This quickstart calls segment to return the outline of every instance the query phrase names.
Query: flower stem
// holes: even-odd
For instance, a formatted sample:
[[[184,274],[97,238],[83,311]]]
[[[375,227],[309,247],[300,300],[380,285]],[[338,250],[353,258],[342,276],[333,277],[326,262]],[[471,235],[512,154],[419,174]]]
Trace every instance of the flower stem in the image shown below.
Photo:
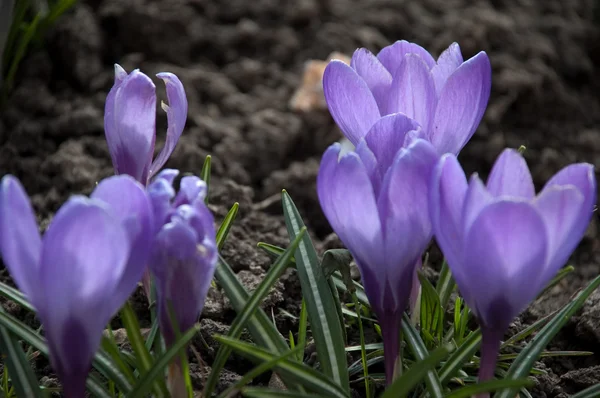
[[[378,319],[383,339],[384,349],[384,359],[386,378],[386,383],[389,385],[402,373],[402,366],[400,352],[400,335],[402,318],[399,313],[383,313]]]
[[[494,378],[495,371],[502,337],[503,337],[503,333],[493,329],[482,327],[482,341],[480,363],[480,367],[478,377],[478,382],[483,382],[488,381]],[[477,394],[476,398],[489,398],[491,394],[487,393]]]

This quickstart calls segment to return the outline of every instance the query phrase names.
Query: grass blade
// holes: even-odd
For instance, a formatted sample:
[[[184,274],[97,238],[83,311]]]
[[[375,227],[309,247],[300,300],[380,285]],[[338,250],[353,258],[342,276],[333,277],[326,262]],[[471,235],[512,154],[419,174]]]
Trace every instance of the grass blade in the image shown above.
[[[419,361],[423,361],[428,357],[429,353],[424,343],[421,339],[417,330],[412,325],[408,316],[404,313],[402,323],[402,332],[408,346],[415,357]],[[443,389],[436,371],[434,367],[426,371],[424,375],[427,388],[431,397],[436,398],[443,398]]]
[[[323,394],[333,398],[348,398],[348,393],[344,390],[332,380],[322,373],[304,364],[293,360],[287,359],[279,362],[276,368],[278,373],[300,384],[308,390]],[[273,360],[277,356],[272,353],[256,346],[234,339],[223,336],[215,336],[214,338],[222,344],[227,345],[233,349],[239,354],[255,362],[264,362]]]
[[[508,379],[519,379],[527,376],[541,353],[550,341],[567,322],[579,309],[600,284],[600,276],[597,276],[584,290],[579,293],[577,297],[563,308],[533,339],[521,352],[509,369],[507,376]],[[500,391],[495,398],[513,398],[518,389],[514,388],[510,388]]]
[[[532,386],[536,383],[532,380],[524,378],[525,379],[518,379],[512,380],[508,379],[496,380],[492,380],[463,387],[453,391],[445,396],[445,398],[470,398],[479,394],[489,392],[493,392],[505,388],[510,388],[519,389]]]
[[[407,397],[411,390],[420,383],[429,372],[434,371],[436,366],[445,358],[452,349],[451,344],[447,344],[440,347],[415,364],[405,373],[394,381],[381,396],[381,398],[400,398]],[[403,320],[403,325],[409,319]]]
[[[571,396],[571,398],[596,398],[600,396],[600,383],[595,385],[594,385],[587,388]]]
[[[334,298],[327,280],[320,265],[316,251],[307,233],[303,238],[295,254],[296,266],[301,284],[303,294],[306,304],[312,334],[316,344],[317,353],[323,372],[337,382],[345,392],[349,392],[348,366],[345,352],[343,326],[340,322]],[[282,203],[287,227],[290,240],[294,240],[305,226],[296,207],[288,193],[284,190],[282,194]]]
[[[451,294],[456,288],[456,284],[452,276],[450,269],[445,260],[444,260],[436,286],[436,289],[442,309],[445,312],[449,302]]]
[[[442,367],[439,372],[439,376],[441,384],[444,385],[448,383],[457,373],[461,369],[465,362],[470,360],[478,349],[481,341],[481,331],[478,329],[477,331],[470,334],[462,343],[457,350],[452,353],[449,358]]]
[[[236,339],[240,337],[248,322],[258,310],[260,304],[268,294],[281,275],[288,266],[290,259],[297,248],[305,233],[305,227],[290,246],[279,258],[268,271],[264,278],[247,301],[230,326],[227,336]],[[227,346],[221,346],[212,365],[212,370],[205,385],[204,395],[210,397],[219,379],[219,375],[225,364],[231,352],[231,348]]]
[[[157,381],[164,379],[165,370],[174,357],[182,353],[199,330],[200,326],[197,324],[187,331],[170,347],[166,351],[161,357],[157,359],[144,375],[140,379],[133,390],[126,396],[129,398],[144,398],[150,396],[149,392],[150,392]]]
[[[226,238],[237,215],[239,207],[239,203],[236,202],[229,211],[220,226],[216,234],[216,241],[218,249],[221,250],[225,242]]]
[[[300,316],[299,322],[298,339],[297,345],[303,349],[298,353],[296,357],[299,362],[302,362],[304,358],[304,350],[306,343],[307,327],[307,323],[308,317],[307,315],[306,304],[304,300],[302,300]]]
[[[16,396],[20,397],[43,398],[38,382],[25,354],[18,341],[5,327],[0,327],[0,353],[2,353],[4,364],[8,370],[13,386],[15,390]],[[0,305],[0,312],[4,312],[3,308]]]
[[[206,196],[204,200],[206,205],[208,205],[209,201],[209,194],[211,171],[211,155],[207,155],[203,164],[200,177],[206,184]]]
[[[330,395],[320,395],[312,393],[304,393],[292,391],[287,391],[275,390],[267,388],[261,387],[249,387],[242,390],[242,394],[246,397],[253,398],[330,398]]]
[[[421,283],[421,309],[420,313],[421,329],[421,333],[429,337],[428,340],[429,343],[428,348],[432,348],[438,346],[441,341],[442,337],[444,322],[444,312],[441,306],[440,299],[436,290],[426,277],[420,272],[418,272],[418,276]]]

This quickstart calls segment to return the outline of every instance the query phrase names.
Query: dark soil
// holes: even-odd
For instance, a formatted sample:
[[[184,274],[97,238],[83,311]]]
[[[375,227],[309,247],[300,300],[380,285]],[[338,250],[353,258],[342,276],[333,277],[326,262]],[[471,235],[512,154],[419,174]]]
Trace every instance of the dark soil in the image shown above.
[[[303,64],[310,59],[325,59],[333,50],[349,54],[359,45],[375,51],[399,38],[417,42],[437,55],[453,41],[459,42],[466,58],[483,49],[489,54],[493,67],[493,85],[490,103],[481,126],[460,157],[467,170],[486,174],[503,147],[527,145],[526,155],[538,186],[564,165],[577,161],[600,163],[600,28],[593,22],[594,0],[412,0],[408,1],[386,0],[86,0],[57,22],[43,49],[34,53],[23,64],[16,89],[0,115],[0,175],[11,173],[22,179],[43,224],[71,193],[90,193],[96,181],[113,173],[103,133],[103,103],[113,81],[113,63],[118,62],[127,70],[139,68],[150,76],[162,70],[176,73],[186,85],[189,102],[189,118],[182,138],[167,166],[198,174],[207,153],[214,157],[210,202],[219,222],[234,202],[240,202],[240,214],[222,254],[250,289],[259,283],[271,260],[256,248],[258,240],[285,246],[288,240],[278,200],[270,200],[284,188],[293,196],[319,248],[338,246],[320,210],[314,186],[321,153],[341,135],[325,110],[301,114],[291,111],[287,104],[302,78]],[[565,397],[600,380],[600,295],[596,294],[553,342],[551,348],[592,351],[595,355],[579,359],[561,358],[545,361],[547,376],[540,377],[534,397]],[[571,261],[577,270],[514,323],[519,329],[566,303],[574,293],[600,272],[600,243],[597,218]],[[197,344],[204,361],[210,364],[217,350],[210,334],[224,331],[236,314],[221,292],[212,290],[202,319],[203,335],[209,347]],[[262,306],[270,313],[283,309],[298,315],[299,284],[291,273],[284,278]],[[236,358],[228,363],[223,386],[249,369],[250,364]],[[294,322],[277,314],[278,325],[285,332]],[[159,112],[159,142],[166,131],[166,118]],[[52,377],[52,370],[40,359],[38,373]],[[198,370],[195,377],[199,389],[204,371]],[[13,307],[11,312],[26,316]]]

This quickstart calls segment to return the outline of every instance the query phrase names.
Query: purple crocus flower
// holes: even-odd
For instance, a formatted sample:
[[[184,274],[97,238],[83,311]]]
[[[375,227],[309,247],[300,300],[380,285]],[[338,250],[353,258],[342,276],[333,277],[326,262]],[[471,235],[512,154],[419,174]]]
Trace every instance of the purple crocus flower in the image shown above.
[[[79,398],[84,396],[86,379],[95,353],[99,347],[103,330],[111,318],[132,293],[140,279],[148,261],[152,236],[153,216],[149,199],[142,185],[129,176],[113,176],[100,182],[90,197],[74,196],[61,207],[42,238],[39,233],[32,207],[22,186],[14,176],[6,175],[0,183],[0,249],[4,262],[16,284],[35,308],[44,328],[50,354],[51,363],[63,386],[64,397]]]
[[[174,342],[176,336],[171,323],[171,309],[181,332],[184,332],[196,323],[203,306],[215,270],[217,258],[216,235],[213,223],[213,216],[205,204],[206,184],[197,176],[186,176],[181,179],[179,191],[176,195],[172,185],[178,170],[166,169],[160,172],[147,189],[153,205],[155,224],[155,238],[149,266],[155,277],[157,292],[158,312],[161,331],[168,346]]]
[[[479,322],[483,335],[481,364],[479,378],[483,381],[493,378],[500,342],[510,323],[538,294],[565,263],[583,236],[591,217],[596,199],[596,183],[592,165],[584,163],[567,166],[550,179],[541,192],[536,196],[530,172],[522,156],[515,150],[507,149],[498,157],[485,186],[476,174],[468,182],[455,156],[449,154],[442,157],[433,174],[430,203],[432,224],[436,239],[444,254],[462,295]]]
[[[432,235],[428,211],[428,193],[430,176],[438,158],[435,148],[423,137],[423,133],[415,121],[400,113],[381,117],[360,140],[354,152],[341,153],[341,144],[335,144],[329,147],[323,156],[317,180],[317,189],[321,206],[331,226],[351,253],[358,264],[367,296],[380,322],[384,343],[387,382],[391,383],[396,372],[397,360],[399,352],[399,332],[402,314],[406,308],[411,290],[412,278],[417,264]]]
[[[117,174],[127,174],[132,176],[142,184],[146,185],[152,176],[156,174],[166,162],[173,151],[180,137],[186,122],[188,106],[186,95],[182,83],[174,74],[165,72],[155,75],[165,82],[169,104],[162,103],[162,108],[167,112],[168,124],[165,146],[153,162],[156,131],[156,97],[155,86],[148,76],[136,69],[129,74],[119,65],[115,65],[115,82],[106,99],[104,123],[106,137],[114,168]]]
[[[362,47],[354,52],[350,66],[338,60],[331,61],[324,72],[323,81],[324,93],[331,115],[349,140],[356,146],[375,123],[383,116],[401,112],[419,123],[425,136],[440,153],[458,153],[471,137],[480,123],[488,101],[491,87],[491,65],[485,52],[481,52],[464,62],[459,45],[454,43],[440,55],[437,61],[424,49],[416,44],[405,41],[399,41],[382,49],[376,56]]]

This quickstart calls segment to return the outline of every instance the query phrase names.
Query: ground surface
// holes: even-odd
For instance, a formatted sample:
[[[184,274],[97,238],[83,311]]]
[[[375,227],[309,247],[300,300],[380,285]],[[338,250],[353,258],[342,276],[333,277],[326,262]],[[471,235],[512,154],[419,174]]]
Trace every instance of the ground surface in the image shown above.
[[[105,97],[112,84],[112,64],[118,62],[127,70],[138,67],[150,75],[166,70],[179,75],[188,92],[189,116],[186,130],[168,166],[198,173],[206,154],[213,154],[213,185],[210,199],[218,221],[235,201],[240,202],[240,216],[222,253],[250,288],[257,285],[270,260],[255,248],[258,240],[285,246],[287,238],[278,201],[268,200],[285,188],[291,193],[320,247],[336,245],[316,200],[315,179],[321,152],[340,136],[327,112],[295,113],[286,106],[301,79],[304,61],[325,58],[334,50],[349,54],[360,45],[375,51],[399,38],[417,42],[437,55],[454,40],[460,43],[466,59],[482,49],[488,52],[493,66],[493,84],[490,104],[480,128],[460,156],[467,170],[485,174],[504,146],[528,146],[526,155],[538,186],[561,167],[575,161],[600,162],[600,78],[600,29],[593,25],[593,0],[411,0],[228,0],[88,0],[75,7],[50,34],[47,47],[28,58],[20,74],[20,83],[0,116],[0,174],[11,173],[19,177],[31,195],[42,224],[71,193],[89,193],[98,180],[113,173],[103,134],[103,109]],[[579,360],[561,359],[546,362],[548,372],[534,392],[535,397],[563,397],[600,381],[600,294],[596,294],[555,340],[553,348],[594,351],[596,355]],[[596,218],[572,261],[577,270],[515,323],[518,328],[559,307],[600,271],[600,242]],[[203,317],[203,334],[211,347],[201,349],[204,360],[210,364],[215,353],[210,333],[224,331],[235,314],[220,292],[212,292]],[[287,277],[264,304],[265,309],[282,308],[297,314],[299,293],[295,278]],[[224,382],[249,368],[247,362],[230,360]],[[158,125],[160,150],[167,119],[161,114]],[[39,361],[40,373],[52,376],[46,363]]]

